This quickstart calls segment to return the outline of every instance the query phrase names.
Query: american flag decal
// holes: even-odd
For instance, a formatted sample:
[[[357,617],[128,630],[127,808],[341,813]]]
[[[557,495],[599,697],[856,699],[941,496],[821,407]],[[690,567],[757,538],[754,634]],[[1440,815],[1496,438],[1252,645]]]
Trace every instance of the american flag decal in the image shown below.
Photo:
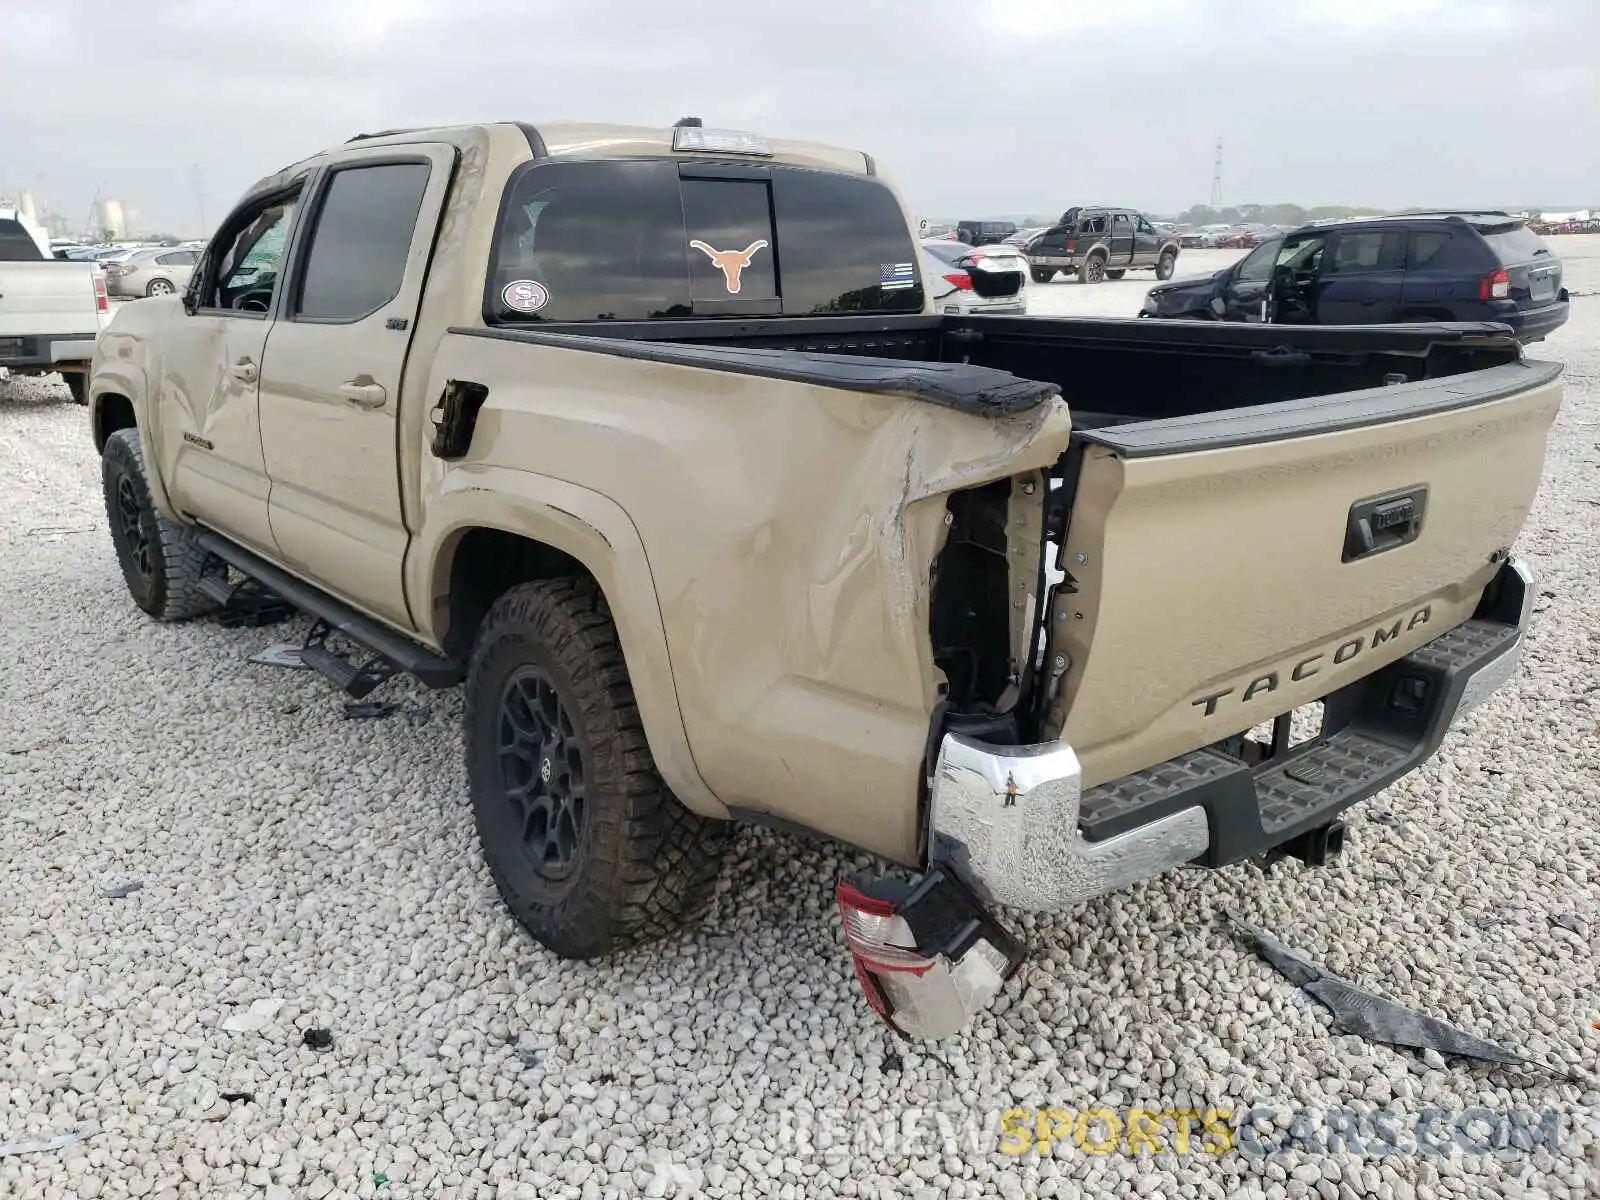
[[[880,288],[885,291],[910,289],[916,285],[915,267],[912,262],[880,264]]]

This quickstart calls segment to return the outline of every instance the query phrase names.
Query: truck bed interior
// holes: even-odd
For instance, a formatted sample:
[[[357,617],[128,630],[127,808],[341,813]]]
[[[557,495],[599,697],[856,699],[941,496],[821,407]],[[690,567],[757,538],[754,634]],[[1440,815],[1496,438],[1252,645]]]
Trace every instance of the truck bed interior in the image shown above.
[[[1072,410],[1074,427],[1085,431],[1147,421],[1200,415],[1448,376],[1519,361],[1521,352],[1510,330],[1493,324],[1442,323],[1352,327],[1302,327],[1208,322],[1003,316],[799,318],[532,326],[463,331],[673,360],[678,346],[685,364],[694,364],[695,351],[709,351],[702,364],[774,374],[794,372],[773,369],[774,355],[752,355],[743,363],[730,350],[784,351],[807,356],[850,356],[884,363],[968,364],[1058,386]]]

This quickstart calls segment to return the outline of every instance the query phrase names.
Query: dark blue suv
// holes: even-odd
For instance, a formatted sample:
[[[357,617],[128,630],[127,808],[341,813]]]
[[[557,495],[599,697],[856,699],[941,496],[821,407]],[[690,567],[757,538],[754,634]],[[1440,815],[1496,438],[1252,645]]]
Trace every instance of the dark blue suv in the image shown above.
[[[1426,212],[1313,224],[1262,242],[1247,257],[1207,278],[1159,284],[1151,288],[1140,316],[1330,325],[1371,324],[1425,321],[1491,321],[1511,326],[1521,341],[1537,341],[1567,321],[1569,296],[1561,286],[1562,264],[1522,220],[1499,212],[1461,213]]]

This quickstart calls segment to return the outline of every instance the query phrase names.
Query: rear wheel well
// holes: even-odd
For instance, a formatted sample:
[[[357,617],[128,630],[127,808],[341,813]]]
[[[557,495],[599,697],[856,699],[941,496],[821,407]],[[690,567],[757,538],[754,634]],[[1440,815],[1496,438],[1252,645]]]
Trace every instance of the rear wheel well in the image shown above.
[[[106,443],[112,434],[124,428],[136,428],[136,421],[132,402],[128,397],[113,393],[107,393],[100,396],[95,411],[93,436],[97,452],[103,452]]]
[[[442,648],[452,657],[464,662],[471,650],[479,629],[494,602],[512,588],[533,581],[560,578],[595,580],[587,568],[575,557],[544,543],[498,529],[472,528],[461,535],[452,557],[449,574],[448,619]]]

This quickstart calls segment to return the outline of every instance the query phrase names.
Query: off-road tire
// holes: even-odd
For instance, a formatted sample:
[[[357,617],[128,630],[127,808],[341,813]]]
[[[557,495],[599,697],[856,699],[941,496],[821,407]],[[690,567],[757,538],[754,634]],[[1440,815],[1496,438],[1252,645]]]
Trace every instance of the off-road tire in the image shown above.
[[[83,406],[87,406],[89,399],[89,383],[87,374],[80,372],[63,373],[62,377],[74,403]]]
[[[1056,273],[1055,269],[1046,269],[1034,267],[1030,269],[1030,274],[1034,283],[1041,284],[1049,283],[1054,277]]]
[[[1123,279],[1126,273],[1126,267],[1119,269],[1108,269],[1105,273],[1106,278],[1114,281]]]
[[[1105,256],[1100,254],[1092,254],[1079,266],[1076,278],[1079,284],[1097,284],[1103,281],[1105,274]]]
[[[221,574],[227,568],[197,544],[198,530],[169,520],[155,509],[151,499],[138,429],[126,428],[110,434],[102,454],[103,492],[112,541],[130,593],[140,608],[159,621],[177,621],[215,611],[217,604],[200,590],[200,581],[208,574]],[[130,521],[136,525],[138,538],[127,528]]]
[[[1164,281],[1171,278],[1174,273],[1177,255],[1175,251],[1168,250],[1159,255],[1155,270],[1156,279]]]
[[[590,581],[566,578],[523,584],[508,591],[490,608],[473,647],[466,686],[464,747],[476,824],[486,862],[506,904],[538,941],[562,958],[589,959],[667,936],[699,914],[711,897],[730,826],[692,813],[671,794],[657,772],[649,750],[616,631],[600,589]],[[508,794],[501,766],[503,699],[521,671],[534,670],[550,682],[582,755],[585,797],[572,861],[562,878],[550,878],[524,840],[525,820]]]

